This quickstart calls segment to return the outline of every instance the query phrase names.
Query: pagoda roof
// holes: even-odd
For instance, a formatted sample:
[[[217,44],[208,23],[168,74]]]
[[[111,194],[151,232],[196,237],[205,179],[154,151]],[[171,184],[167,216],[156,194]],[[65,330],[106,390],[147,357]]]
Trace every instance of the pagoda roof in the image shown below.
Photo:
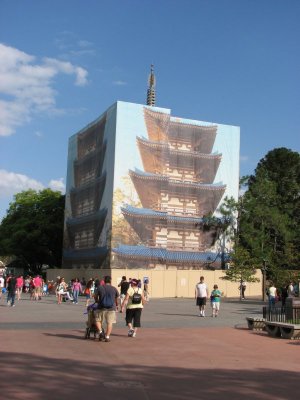
[[[163,227],[172,230],[184,230],[188,232],[201,232],[201,243],[207,247],[205,248],[212,246],[216,238],[217,232],[220,228],[217,226],[213,226],[208,229],[205,224],[207,220],[206,218],[186,216],[181,216],[173,215],[163,211],[158,211],[142,208],[138,208],[128,205],[120,208],[124,216],[124,217],[138,235],[143,242],[153,241],[153,230],[157,227]]]
[[[200,145],[202,153],[211,153],[212,148],[214,143],[218,127],[216,124],[201,123],[197,121],[183,120],[180,118],[172,117],[168,114],[151,110],[151,109],[144,107],[144,115],[149,139],[151,140],[164,142],[173,141],[192,144],[193,146]]]
[[[130,259],[148,260],[154,262],[158,262],[162,264],[167,263],[167,264],[178,263],[200,264],[213,263],[221,263],[221,256],[219,253],[209,252],[173,251],[162,248],[157,247],[135,246],[122,245],[117,248],[112,249],[115,254],[121,258]]]
[[[100,265],[101,263],[105,258],[108,252],[108,250],[106,246],[102,247],[98,247],[87,249],[76,249],[64,250],[63,252],[63,256],[64,262],[74,262],[72,263],[81,262],[95,262]]]
[[[134,184],[142,204],[146,208],[158,208],[153,206],[155,204],[159,204],[161,200],[161,193],[164,192],[173,195],[173,197],[177,197],[189,199],[197,199],[203,210],[203,214],[207,214],[211,212],[214,212],[224,193],[227,186],[219,183],[211,184],[205,184],[171,179],[169,176],[149,173],[138,170],[132,171],[130,169],[129,174]]]
[[[121,207],[122,213],[127,215],[136,216],[145,219],[149,219],[158,218],[164,221],[169,222],[173,221],[179,223],[195,224],[199,225],[205,223],[205,218],[198,217],[184,216],[178,216],[170,214],[166,211],[160,211],[154,210],[147,208],[140,208],[134,207],[130,205],[126,205]]]
[[[180,150],[172,148],[168,143],[153,141],[149,141],[148,139],[137,137],[137,142],[145,171],[153,173],[157,172],[162,173],[165,171],[167,162],[170,169],[185,170],[192,170],[198,178],[201,179],[207,183],[212,183],[214,179],[220,163],[222,156],[220,153],[208,154],[190,150]]]
[[[105,208],[103,209],[98,211],[98,212],[87,215],[85,215],[80,217],[68,218],[65,223],[71,227],[80,226],[87,224],[94,223],[100,220],[105,219],[107,213],[107,209]]]

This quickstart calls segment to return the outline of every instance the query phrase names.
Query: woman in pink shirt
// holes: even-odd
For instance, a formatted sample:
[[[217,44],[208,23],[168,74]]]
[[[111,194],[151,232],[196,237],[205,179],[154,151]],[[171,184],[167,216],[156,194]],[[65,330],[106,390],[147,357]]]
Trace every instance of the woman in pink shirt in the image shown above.
[[[23,277],[24,276],[20,275],[16,278],[16,288],[17,300],[20,300],[21,299],[21,295],[23,288],[24,282]]]
[[[74,300],[74,304],[78,304],[78,299],[79,293],[81,293],[83,292],[81,283],[80,282],[79,278],[75,278],[75,279],[72,286],[72,291]]]

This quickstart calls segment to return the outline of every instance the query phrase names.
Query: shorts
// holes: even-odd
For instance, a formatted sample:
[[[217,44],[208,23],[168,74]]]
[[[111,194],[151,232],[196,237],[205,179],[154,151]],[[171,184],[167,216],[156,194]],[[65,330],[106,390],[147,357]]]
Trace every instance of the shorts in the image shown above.
[[[214,310],[218,310],[219,312],[220,306],[220,302],[212,302],[212,307]]]
[[[128,325],[128,323],[132,323],[133,320],[133,327],[141,327],[141,318],[142,308],[131,308],[133,309],[127,308],[126,311],[126,325]]]
[[[197,297],[196,304],[198,306],[205,306],[206,304],[206,297]]]
[[[100,322],[102,324],[105,320],[106,324],[111,324],[116,323],[116,312],[113,310],[112,310],[99,309],[94,311],[95,320],[96,322]]]

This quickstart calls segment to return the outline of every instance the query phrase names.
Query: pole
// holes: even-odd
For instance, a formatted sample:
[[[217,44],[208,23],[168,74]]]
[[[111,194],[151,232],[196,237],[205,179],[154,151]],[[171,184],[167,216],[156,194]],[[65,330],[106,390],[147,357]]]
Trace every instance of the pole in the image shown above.
[[[266,260],[263,260],[263,264],[262,271],[263,275],[262,290],[263,291],[262,296],[262,300],[265,301],[266,301],[266,268],[267,270],[266,265]]]

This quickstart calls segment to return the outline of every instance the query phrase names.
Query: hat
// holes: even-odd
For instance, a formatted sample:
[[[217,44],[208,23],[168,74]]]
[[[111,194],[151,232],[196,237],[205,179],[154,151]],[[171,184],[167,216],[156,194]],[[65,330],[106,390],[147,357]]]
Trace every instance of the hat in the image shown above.
[[[137,286],[138,282],[137,279],[131,279],[131,284]]]

